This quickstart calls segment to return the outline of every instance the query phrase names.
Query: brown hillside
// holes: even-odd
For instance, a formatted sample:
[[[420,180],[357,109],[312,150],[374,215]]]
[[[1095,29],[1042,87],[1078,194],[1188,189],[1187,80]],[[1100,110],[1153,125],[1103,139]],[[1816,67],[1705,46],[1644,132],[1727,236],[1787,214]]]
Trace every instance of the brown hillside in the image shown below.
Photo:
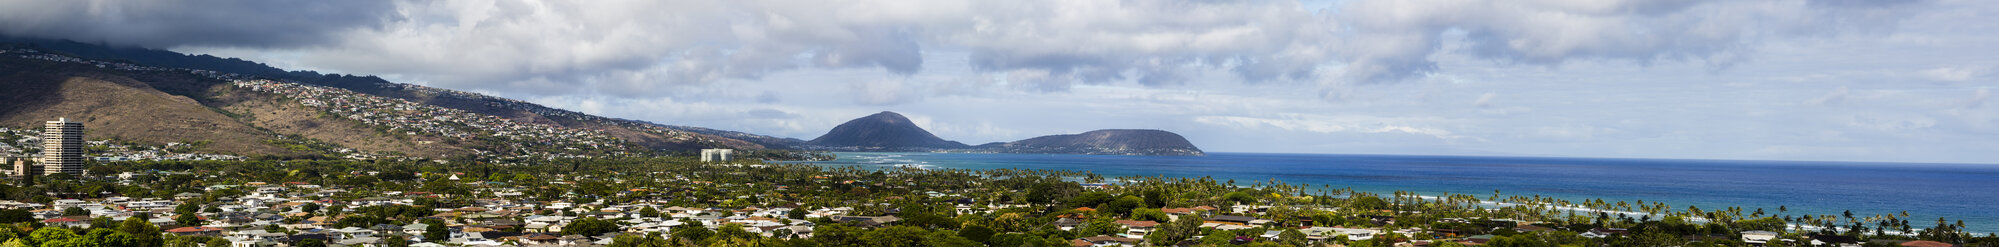
[[[763,149],[767,146],[747,141],[708,134],[669,130],[665,128],[648,130],[626,121],[584,115],[580,113],[541,106],[479,96],[457,95],[435,91],[413,90],[374,77],[333,75],[314,80],[312,84],[336,87],[372,95],[394,98],[499,117],[518,122],[544,124],[572,128],[602,131],[609,136],[653,149],[664,150],[691,150],[715,147],[725,147],[739,149]],[[550,112],[556,115],[546,115],[537,112]]]
[[[317,111],[287,100],[279,99],[270,95],[229,89],[229,86],[218,86],[215,90],[214,104],[225,110],[237,114],[242,121],[274,132],[292,134],[341,146],[369,152],[398,152],[412,156],[439,157],[470,153],[469,150],[444,143],[426,143],[396,138],[377,131],[368,126],[349,120],[324,115]]]
[[[269,143],[279,135],[294,135],[364,151],[390,151],[416,156],[438,157],[469,153],[467,149],[443,143],[426,144],[390,136],[352,121],[328,116],[272,95],[236,90],[228,84],[183,73],[111,71],[90,66],[13,58],[0,58],[0,98],[0,126],[19,127],[36,127],[59,116],[86,123],[87,138],[95,140],[112,139],[152,144],[175,142],[209,141],[202,151],[246,155],[296,155],[306,151],[289,150]]]
[[[47,121],[62,117],[86,123],[86,138],[95,140],[110,139],[156,144],[171,142],[212,141],[203,148],[215,152],[246,154],[280,154],[288,152],[264,142],[271,137],[268,132],[244,125],[189,98],[170,94],[153,89],[145,83],[127,78],[97,72],[68,65],[30,63],[0,67],[0,92],[0,100],[10,101],[0,113],[0,124],[15,127],[36,127]]]

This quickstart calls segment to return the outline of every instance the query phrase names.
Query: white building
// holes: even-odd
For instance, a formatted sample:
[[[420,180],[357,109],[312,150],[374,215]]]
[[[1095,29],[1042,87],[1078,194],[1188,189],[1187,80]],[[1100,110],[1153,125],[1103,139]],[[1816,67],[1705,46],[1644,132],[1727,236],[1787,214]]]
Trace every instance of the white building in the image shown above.
[[[43,135],[43,169],[45,174],[65,173],[73,175],[82,175],[84,162],[83,151],[84,138],[83,134],[84,128],[82,122],[72,122],[63,117],[55,121],[47,121]]]
[[[1765,231],[1744,231],[1740,232],[1742,240],[1746,243],[1755,244],[1765,244],[1772,240],[1777,238],[1780,234],[1775,232]]]
[[[702,149],[700,161],[705,162],[726,162],[731,160],[730,156],[734,151],[731,149]]]

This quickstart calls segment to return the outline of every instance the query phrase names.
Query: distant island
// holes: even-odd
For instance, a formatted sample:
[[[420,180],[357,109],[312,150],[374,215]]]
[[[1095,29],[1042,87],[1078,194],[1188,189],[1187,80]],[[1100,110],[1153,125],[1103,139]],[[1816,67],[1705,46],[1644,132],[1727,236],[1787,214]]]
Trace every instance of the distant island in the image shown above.
[[[874,151],[907,152],[948,151],[1006,153],[1113,155],[1182,156],[1201,156],[1205,153],[1178,134],[1161,130],[1135,129],[1112,129],[1091,131],[1079,134],[1051,135],[1010,142],[998,142],[972,146],[940,138],[916,125],[905,117],[895,112],[885,111],[849,121],[837,126],[826,134],[807,142],[805,146],[809,148],[839,151]]]
[[[974,149],[1002,153],[1043,153],[1066,154],[1117,155],[1180,156],[1201,156],[1205,153],[1176,133],[1161,130],[1139,129],[1108,129],[1091,131],[1079,134],[1057,135],[1044,136],[1011,142],[982,144]]]

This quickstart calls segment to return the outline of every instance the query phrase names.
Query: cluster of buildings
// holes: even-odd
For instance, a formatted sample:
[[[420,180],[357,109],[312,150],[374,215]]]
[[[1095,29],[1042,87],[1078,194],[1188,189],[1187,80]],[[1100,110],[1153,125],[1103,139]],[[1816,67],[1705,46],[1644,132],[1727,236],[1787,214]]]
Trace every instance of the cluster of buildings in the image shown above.
[[[47,121],[39,139],[42,149],[41,155],[37,157],[11,156],[0,156],[0,164],[5,164],[12,167],[8,170],[10,175],[17,178],[26,176],[54,174],[59,173],[82,175],[84,170],[84,149],[83,124],[79,122],[74,122],[64,118],[60,118],[54,121]]]
[[[364,225],[342,224],[344,218],[365,216],[368,207],[397,207],[428,208],[420,204],[426,199],[462,199],[468,195],[334,188],[299,182],[275,184],[259,182],[208,186],[209,191],[232,190],[246,191],[248,195],[220,198],[201,205],[197,216],[204,221],[197,225],[184,225],[174,220],[179,216],[174,209],[205,195],[200,193],[181,193],[169,198],[144,198],[60,199],[45,203],[0,201],[0,209],[25,209],[47,226],[89,227],[90,219],[103,218],[120,221],[143,214],[148,215],[148,222],[161,227],[168,234],[217,237],[229,240],[233,247],[290,246],[304,239],[319,239],[332,246],[383,246],[387,237],[405,238],[420,246],[499,246],[544,245],[595,246],[608,245],[616,235],[683,230],[693,227],[714,228],[732,225],[766,237],[810,238],[814,222],[791,218],[792,207],[754,207],[729,208],[673,206],[664,200],[611,204],[598,202],[538,201],[521,199],[523,187],[467,180],[467,186],[477,186],[477,194],[493,196],[468,200],[470,204],[459,207],[431,209],[422,219],[436,219],[444,222],[445,238],[426,239],[425,233],[433,228],[422,220],[400,219],[403,223]],[[584,218],[611,220],[620,226],[617,231],[595,236],[563,235],[564,227]],[[868,220],[880,223],[894,222],[893,217],[844,218],[853,208],[842,207],[810,210],[806,217],[852,220]],[[88,215],[63,215],[79,208]]]
[[[400,133],[414,137],[421,142],[432,142],[445,140],[468,141],[478,137],[495,137],[503,139],[519,153],[533,153],[531,147],[547,147],[575,150],[617,149],[625,147],[617,140],[597,131],[568,128],[544,124],[519,122],[497,117],[397,99],[357,93],[343,89],[267,80],[234,80],[234,86],[254,91],[289,97],[302,105],[327,112],[339,117],[359,121],[366,124],[386,127],[392,133]]]
[[[144,213],[151,216],[149,221],[173,235],[221,237],[236,247],[289,246],[303,239],[318,239],[335,246],[383,246],[386,238],[406,238],[417,246],[519,246],[524,245],[603,246],[620,234],[669,233],[694,228],[740,227],[747,232],[774,238],[813,238],[815,223],[806,219],[821,218],[862,227],[879,227],[898,224],[902,219],[895,216],[863,216],[851,207],[805,209],[799,219],[790,206],[698,207],[675,206],[669,198],[620,203],[522,200],[524,187],[469,181],[464,184],[477,187],[474,194],[487,195],[459,208],[433,208],[424,218],[442,220],[446,233],[441,239],[425,239],[431,225],[406,219],[402,223],[365,225],[340,224],[346,217],[362,217],[367,207],[420,206],[424,198],[459,198],[467,196],[418,192],[349,190],[296,182],[277,184],[255,182],[209,186],[209,191],[232,189],[250,192],[244,196],[220,198],[200,206],[201,225],[182,225],[173,220],[180,204],[204,196],[198,193],[182,193],[170,198],[145,198],[61,199],[44,204],[0,200],[0,208],[28,210],[45,225],[87,227],[91,218],[102,218],[118,221]],[[1205,220],[1201,227],[1222,230],[1248,229],[1267,225],[1272,221],[1249,216],[1255,209],[1240,208],[1228,215],[1214,207],[1203,206],[1190,208],[1161,208],[1172,218],[1200,214]],[[1076,246],[1137,246],[1144,243],[1144,236],[1162,227],[1159,222],[1135,220],[1116,220],[1123,233],[1084,237],[1070,240]],[[1308,227],[1300,229],[1313,241],[1341,236],[1360,241],[1391,232],[1414,234],[1422,229],[1385,230],[1381,228]],[[612,220],[618,227],[616,231],[595,236],[563,235],[564,227],[585,218]],[[992,213],[1004,209],[1031,205],[1005,204],[981,204],[963,200],[954,204],[958,213]],[[1050,224],[1067,231],[1091,224],[1079,217],[1065,217]],[[61,213],[74,207],[90,213],[82,216],[65,216]],[[742,184],[713,184],[722,188],[749,189]],[[1268,231],[1260,239],[1279,238],[1280,231]],[[640,188],[625,193],[646,193],[649,189]],[[931,192],[941,197],[953,195]]]
[[[31,49],[11,49],[7,50],[0,50],[0,54],[20,54],[19,57],[26,58],[68,63],[74,63],[85,64],[107,69],[112,69],[130,71],[172,71],[173,69],[139,65],[135,64],[119,62],[92,60],[73,57],[62,55],[46,53]]]
[[[129,146],[111,143],[107,141],[86,141],[83,136],[84,124],[64,118],[60,118],[54,121],[47,121],[41,130],[20,130],[0,128],[0,132],[10,137],[19,137],[12,140],[0,139],[0,169],[4,169],[7,174],[15,178],[19,178],[28,175],[45,175],[59,173],[83,175],[85,160],[106,161],[151,160],[240,160],[240,156],[216,154],[186,153],[177,153],[166,150],[179,146],[190,145],[182,143],[168,143],[166,147],[141,149]],[[101,153],[87,154],[86,146],[100,146],[105,148]],[[40,152],[31,154],[18,146],[40,146]]]
[[[104,152],[91,154],[87,159],[103,162],[145,160],[240,160],[245,157],[233,155],[200,153],[177,152],[172,150],[192,150],[193,144],[174,142],[167,143],[163,146],[132,146],[104,141],[86,141],[87,146],[104,146]]]
[[[601,122],[614,124],[633,129],[658,134],[674,141],[690,141],[699,139],[700,137],[688,132],[652,124],[643,124],[632,121],[627,121],[586,114],[578,112],[547,107],[523,101],[454,90],[422,86],[411,84],[398,84],[403,90],[442,97],[449,97],[467,99],[483,102],[487,102],[489,106],[505,109],[514,109],[528,112],[554,119],[575,119],[587,122]]]

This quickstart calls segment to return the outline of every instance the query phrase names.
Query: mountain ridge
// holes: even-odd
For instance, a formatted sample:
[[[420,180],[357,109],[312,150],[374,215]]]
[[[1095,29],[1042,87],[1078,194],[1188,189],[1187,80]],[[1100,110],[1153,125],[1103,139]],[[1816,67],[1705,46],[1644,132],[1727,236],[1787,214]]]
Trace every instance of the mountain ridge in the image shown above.
[[[685,151],[702,148],[769,149],[791,149],[803,141],[741,132],[596,116],[517,100],[460,91],[392,82],[377,77],[318,73],[311,71],[286,71],[251,61],[202,55],[187,55],[169,51],[139,48],[120,48],[62,40],[31,39],[0,37],[0,42],[7,42],[9,46],[40,50],[86,59],[119,62],[147,66],[213,71],[345,89],[358,93],[399,99],[441,107],[500,117],[518,122],[544,124],[562,127],[596,130],[652,149]],[[192,85],[193,89],[171,92],[183,95],[199,95],[206,87]]]
[[[344,147],[362,152],[439,158],[482,153],[500,154],[595,155],[648,151],[687,152],[703,148],[733,148],[751,151],[745,154],[802,157],[786,152],[760,152],[774,147],[787,148],[799,141],[731,131],[671,125],[596,116],[509,99],[451,90],[388,82],[372,76],[323,75],[312,83],[208,70],[138,64],[127,59],[88,59],[28,44],[0,42],[0,76],[7,76],[0,91],[0,126],[31,128],[53,117],[103,120],[85,122],[92,130],[87,138],[159,144],[195,142],[214,137],[200,151],[244,155],[334,155]],[[261,92],[252,84],[329,93],[340,99],[302,97],[284,92]],[[362,99],[390,108],[337,109],[325,104]],[[520,131],[493,129],[501,126],[462,121],[492,116],[486,123],[522,123]],[[419,121],[441,121],[423,128],[383,125],[389,121]],[[456,136],[440,136],[454,129],[463,130]],[[645,150],[624,148],[629,144],[641,145]],[[453,115],[426,116],[459,110]],[[191,59],[219,59],[208,55]],[[262,80],[268,84],[241,83]],[[130,95],[152,95],[137,99]],[[200,127],[172,127],[190,124]]]
[[[929,151],[1048,154],[1129,155],[1166,156],[1201,156],[1206,154],[1178,134],[1162,130],[1140,129],[1110,129],[1090,131],[1078,134],[1049,135],[1009,142],[999,142],[973,146],[940,138],[916,125],[901,114],[890,111],[878,113],[851,120],[835,127],[826,134],[807,142],[810,148],[839,151],[858,151],[925,152]]]
[[[1143,129],[1102,129],[1076,134],[1061,134],[1036,137],[1012,142],[990,143],[977,146],[977,150],[1002,153],[1043,153],[1066,154],[1115,155],[1180,156],[1203,156],[1205,153],[1178,134],[1163,130]]]

